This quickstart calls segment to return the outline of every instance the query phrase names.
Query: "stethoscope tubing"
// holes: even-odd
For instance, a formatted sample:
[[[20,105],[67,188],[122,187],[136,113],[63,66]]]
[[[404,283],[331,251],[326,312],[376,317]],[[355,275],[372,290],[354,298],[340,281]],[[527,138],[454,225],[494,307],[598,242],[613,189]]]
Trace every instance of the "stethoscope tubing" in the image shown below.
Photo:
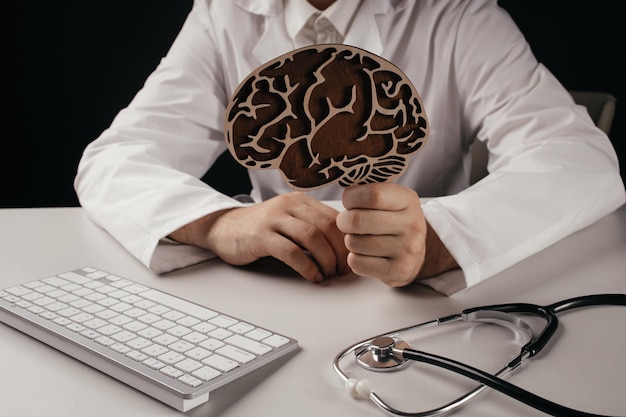
[[[449,358],[411,349],[404,349],[400,352],[405,358],[446,369],[473,380],[479,382],[485,386],[489,387],[538,410],[556,417],[608,417],[577,410],[566,407],[541,397],[517,386],[501,378],[468,365]]]

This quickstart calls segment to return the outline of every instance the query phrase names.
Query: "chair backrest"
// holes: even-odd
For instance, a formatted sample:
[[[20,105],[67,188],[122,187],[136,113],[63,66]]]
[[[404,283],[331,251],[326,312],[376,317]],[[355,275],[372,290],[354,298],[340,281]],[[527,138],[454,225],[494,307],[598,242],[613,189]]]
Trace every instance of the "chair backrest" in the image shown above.
[[[598,127],[608,135],[612,124],[615,111],[616,98],[609,93],[594,91],[569,91],[577,104],[585,106],[591,118]],[[475,141],[472,145],[471,151],[472,157],[472,166],[470,176],[470,184],[474,184],[488,174],[487,168],[488,156],[488,151],[485,143],[480,141]]]

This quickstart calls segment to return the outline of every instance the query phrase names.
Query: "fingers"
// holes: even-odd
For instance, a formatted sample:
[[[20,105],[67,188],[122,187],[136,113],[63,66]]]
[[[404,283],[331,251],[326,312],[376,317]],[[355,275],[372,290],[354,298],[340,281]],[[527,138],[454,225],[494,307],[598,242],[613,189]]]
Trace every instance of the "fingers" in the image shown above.
[[[347,266],[347,251],[343,242],[343,234],[329,230],[326,221],[320,221],[318,225],[312,224],[298,217],[288,216],[276,222],[272,240],[268,238],[266,249],[267,253],[289,265],[301,275],[310,281],[318,282],[325,278],[337,275]],[[334,219],[332,229],[336,229]]]
[[[344,233],[337,228],[336,221],[338,211],[331,207],[307,196],[304,200],[305,204],[292,204],[290,213],[292,217],[305,223],[304,229],[300,230],[287,227],[283,229],[283,234],[292,236],[301,247],[308,251],[313,258],[321,267],[327,277],[347,273],[349,269],[346,260],[348,252],[344,243]]]
[[[277,197],[253,206],[228,211],[214,224],[209,234],[210,249],[227,262],[234,264],[246,264],[262,257],[270,256],[281,260],[309,281],[318,282],[325,278],[344,273],[348,270],[347,261],[348,252],[344,243],[344,234],[336,227],[336,210],[302,193],[292,193]]]
[[[375,184],[369,184],[349,187],[345,189],[342,198],[343,206],[348,210],[356,208],[363,209],[370,209],[394,211],[401,210],[407,207],[417,196],[413,190],[391,183],[379,183]]]
[[[324,280],[325,276],[322,272],[321,267],[298,245],[288,238],[278,234],[271,236],[266,242],[267,246],[264,249],[266,256],[271,256],[281,261],[292,268],[296,272],[309,281],[314,282],[320,282]]]
[[[416,278],[424,262],[425,255],[426,223],[422,213],[420,200],[416,193],[408,188],[389,183],[349,187],[345,190],[342,199],[346,210],[337,216],[337,226],[345,235],[345,246],[350,252],[347,259],[351,270],[360,275],[375,277],[388,285],[395,287],[407,285]]]
[[[376,278],[385,284],[391,287],[403,287],[412,283],[419,272],[419,268],[415,270],[415,262],[400,258],[386,258],[382,257],[364,256],[350,251],[348,258],[348,262],[354,273],[358,275]]]

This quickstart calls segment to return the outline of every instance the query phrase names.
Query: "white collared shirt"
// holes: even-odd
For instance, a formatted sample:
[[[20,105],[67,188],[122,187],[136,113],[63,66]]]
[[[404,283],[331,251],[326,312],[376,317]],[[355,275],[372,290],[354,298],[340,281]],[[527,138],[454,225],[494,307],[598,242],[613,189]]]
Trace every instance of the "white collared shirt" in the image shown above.
[[[335,20],[333,9],[326,15],[346,43],[372,52],[397,65],[411,79],[423,101],[430,125],[430,138],[420,153],[410,159],[406,172],[395,182],[415,190],[422,197],[435,197],[422,204],[423,214],[461,267],[462,272],[446,273],[427,282],[438,291],[449,294],[471,287],[599,219],[624,203],[625,194],[614,149],[608,137],[595,127],[585,108],[576,105],[566,90],[543,65],[539,64],[513,20],[492,0],[363,0],[348,23]],[[295,48],[292,36],[303,24],[287,23],[283,0],[197,0],[171,49],[126,109],[121,111],[108,129],[85,149],[75,181],[75,190],[86,213],[143,263],[159,273],[197,263],[215,256],[208,251],[185,245],[174,245],[162,239],[182,226],[215,211],[243,205],[204,184],[200,179],[226,148],[223,130],[224,110],[239,83],[258,66]],[[291,191],[276,170],[249,170],[253,198],[258,202]],[[475,140],[486,141],[489,151],[489,176],[470,187],[471,144]],[[319,200],[341,200],[342,189],[335,184],[308,193]],[[336,17],[351,15],[343,10]],[[339,1],[337,7],[352,3]]]
[[[332,43],[343,43],[344,39],[360,3],[360,0],[336,0],[333,4],[323,11],[318,10],[306,0],[284,0],[285,6],[284,12],[286,29],[289,36],[293,41],[294,48],[299,48],[315,44]]]

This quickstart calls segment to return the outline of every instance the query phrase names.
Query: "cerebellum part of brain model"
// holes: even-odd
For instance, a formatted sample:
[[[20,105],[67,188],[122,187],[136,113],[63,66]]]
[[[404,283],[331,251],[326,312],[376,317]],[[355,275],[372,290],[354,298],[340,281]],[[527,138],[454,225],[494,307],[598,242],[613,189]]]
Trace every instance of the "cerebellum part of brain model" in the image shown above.
[[[280,56],[259,67],[240,83],[227,107],[224,124],[225,138],[230,154],[243,166],[253,169],[278,169],[286,182],[295,190],[311,190],[333,183],[346,186],[387,181],[401,175],[406,170],[408,159],[422,149],[428,139],[429,125],[420,96],[411,82],[397,67],[380,57],[361,49],[349,46],[327,44],[302,48]]]

